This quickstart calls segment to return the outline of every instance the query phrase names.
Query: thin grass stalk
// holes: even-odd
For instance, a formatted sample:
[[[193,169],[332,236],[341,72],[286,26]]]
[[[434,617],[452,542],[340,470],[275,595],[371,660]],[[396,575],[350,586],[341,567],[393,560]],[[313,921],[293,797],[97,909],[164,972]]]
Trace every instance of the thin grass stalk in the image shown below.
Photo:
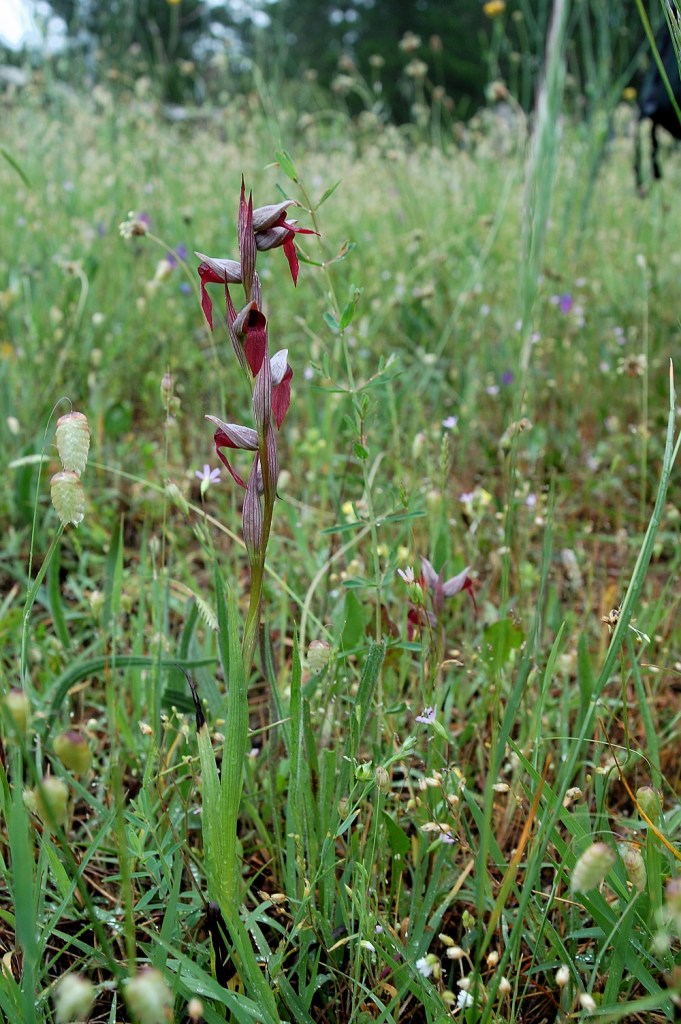
[[[545,243],[560,146],[560,130],[565,72],[565,42],[568,5],[567,0],[554,0],[553,10],[547,46],[543,81],[538,96],[535,127],[525,187],[521,290],[522,340],[520,359],[521,372],[525,375],[530,363],[533,313],[538,295]]]

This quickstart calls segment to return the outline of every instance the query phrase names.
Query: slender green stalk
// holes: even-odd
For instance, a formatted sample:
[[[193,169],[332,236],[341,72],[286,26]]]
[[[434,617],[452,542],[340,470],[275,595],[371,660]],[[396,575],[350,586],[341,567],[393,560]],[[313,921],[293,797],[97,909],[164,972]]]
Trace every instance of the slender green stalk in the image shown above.
[[[21,651],[20,658],[20,679],[25,686],[28,675],[28,652],[30,613],[51,562],[56,553],[65,526],[60,523],[53,537],[43,562],[32,585],[28,589],[25,602],[22,619]]]

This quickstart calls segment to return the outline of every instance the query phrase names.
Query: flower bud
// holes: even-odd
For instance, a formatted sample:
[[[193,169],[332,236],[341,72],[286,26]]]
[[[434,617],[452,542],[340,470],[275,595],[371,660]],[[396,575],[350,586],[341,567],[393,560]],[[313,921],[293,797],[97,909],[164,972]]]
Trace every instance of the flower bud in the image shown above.
[[[46,827],[62,826],[66,823],[69,792],[68,787],[64,780],[58,777],[49,775],[44,777],[40,786],[25,795],[25,802],[29,809],[35,811],[41,819]]]
[[[161,401],[164,409],[168,410],[169,403],[174,394],[174,378],[170,372],[166,372],[163,376],[161,381],[160,390]]]
[[[308,646],[307,661],[308,670],[314,674],[321,672],[327,665],[330,659],[331,649],[330,644],[324,640],[312,640]]]
[[[57,1024],[70,1024],[74,1021],[85,1021],[88,1017],[94,1003],[95,995],[95,988],[91,981],[79,974],[70,973],[63,976],[58,982],[54,993],[55,1017]]]
[[[570,977],[570,971],[567,965],[563,964],[557,970],[555,976],[556,983],[559,988],[564,988],[569,983]]]
[[[54,739],[54,750],[64,766],[77,774],[84,774],[89,770],[91,762],[91,752],[86,740],[81,734],[75,731],[70,731],[61,734]]]
[[[643,786],[638,789],[636,793],[636,800],[641,809],[653,823],[657,823],[659,819],[661,809],[659,796],[656,790],[650,786]]]
[[[173,1017],[173,997],[160,971],[154,968],[145,968],[128,981],[125,990],[125,1000],[133,1018],[141,1024],[171,1024]]]
[[[64,471],[74,471],[79,477],[86,465],[90,446],[90,429],[86,416],[79,412],[72,412],[61,417],[57,423],[55,440]]]
[[[359,781],[366,781],[370,780],[372,773],[371,767],[372,765],[371,761],[365,762],[356,765],[355,770],[355,778]]]
[[[18,734],[24,735],[27,731],[30,714],[30,702],[28,696],[23,690],[16,688],[12,688],[5,696],[3,701],[8,715],[12,721]]]
[[[618,845],[618,850],[626,871],[629,880],[637,891],[642,891],[646,888],[647,880],[647,873],[644,859],[639,848],[632,844],[623,842]]]
[[[85,493],[78,473],[72,470],[55,473],[51,480],[51,497],[52,503],[61,521],[64,526],[71,524],[76,526],[84,519],[85,503]]]
[[[381,792],[388,792],[390,789],[390,777],[388,772],[384,766],[380,765],[376,767],[374,780],[377,787]]]
[[[570,888],[572,892],[581,892],[586,893],[598,886],[602,882],[613,865],[616,859],[614,851],[603,842],[595,842],[578,859],[573,870]]]

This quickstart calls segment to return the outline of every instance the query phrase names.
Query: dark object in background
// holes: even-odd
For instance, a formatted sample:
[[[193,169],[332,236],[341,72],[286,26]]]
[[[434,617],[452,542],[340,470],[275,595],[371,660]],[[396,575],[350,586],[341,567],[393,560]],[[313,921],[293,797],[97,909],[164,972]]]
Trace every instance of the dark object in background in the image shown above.
[[[653,178],[659,180],[662,176],[659,163],[657,129],[661,126],[677,139],[681,139],[681,124],[670,98],[656,62],[653,60],[644,80],[638,99],[639,115],[636,131],[634,168],[637,187],[641,188],[641,161],[640,122],[645,119],[651,120],[651,161]],[[656,35],[656,46],[677,103],[681,107],[681,78],[673,41],[666,21]]]

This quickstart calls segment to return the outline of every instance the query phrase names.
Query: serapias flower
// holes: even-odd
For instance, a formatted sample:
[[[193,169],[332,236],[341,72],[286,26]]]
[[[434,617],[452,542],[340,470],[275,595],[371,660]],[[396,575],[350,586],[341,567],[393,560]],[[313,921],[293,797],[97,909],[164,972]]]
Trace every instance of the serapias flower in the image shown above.
[[[289,265],[293,282],[297,283],[299,264],[294,239],[296,234],[318,234],[312,229],[298,227],[294,221],[286,221],[286,210],[295,200],[285,200],[278,204],[261,207],[251,211],[246,201],[242,185],[242,197],[240,207],[241,235],[244,240],[254,236],[257,250],[265,251],[282,246]],[[195,255],[201,260],[198,270],[201,281],[201,305],[208,324],[213,329],[212,304],[205,285],[212,283],[223,283],[227,291],[229,316],[229,293],[226,287],[230,284],[248,283],[251,274],[247,273],[245,283],[241,263],[231,259],[214,258],[196,251]],[[257,275],[252,271],[256,294],[251,293],[251,298],[260,306],[259,297],[260,287]],[[255,262],[254,254],[250,253],[248,257],[253,269]],[[242,260],[245,254],[246,245],[242,245]]]
[[[313,229],[298,227],[295,221],[290,221],[286,219],[288,207],[296,202],[288,198],[280,203],[257,208],[253,212],[253,230],[255,234],[257,250],[265,251],[278,247],[282,247],[288,263],[294,285],[296,285],[299,272],[299,263],[294,240],[296,234],[319,234]]]
[[[238,261],[227,259],[215,259],[198,252],[194,253],[201,261],[198,270],[201,283],[201,307],[211,330],[213,329],[212,308],[212,303],[206,289],[206,283],[222,283],[226,286],[231,283],[237,284],[242,282],[241,266]]]
[[[237,424],[229,423],[209,414],[207,419],[214,423],[217,427],[214,437],[216,452],[221,461],[238,485],[245,489],[247,484],[235,470],[221,450],[223,448],[238,450],[258,451],[258,434],[255,429]]]
[[[445,581],[443,577],[444,569],[437,574],[429,560],[422,556],[422,580],[431,595],[434,613],[438,618],[443,611],[445,598],[452,597],[464,590],[469,593],[474,604],[477,608],[474,595],[472,581],[469,574],[471,567],[467,567],[458,574]]]
[[[288,362],[288,350],[284,349],[277,352],[273,355],[270,361],[272,381],[272,411],[278,430],[282,424],[290,405],[291,397],[291,380],[294,372]]]

